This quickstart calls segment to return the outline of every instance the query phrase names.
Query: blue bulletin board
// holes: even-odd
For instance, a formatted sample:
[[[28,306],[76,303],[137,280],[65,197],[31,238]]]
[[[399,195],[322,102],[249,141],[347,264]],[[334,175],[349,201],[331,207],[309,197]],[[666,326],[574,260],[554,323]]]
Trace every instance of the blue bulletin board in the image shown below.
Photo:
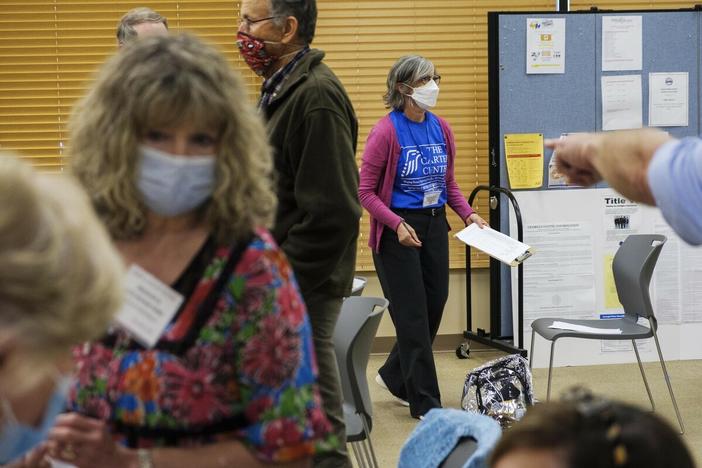
[[[642,91],[642,125],[647,126],[649,102],[649,73],[687,72],[688,76],[688,126],[659,127],[677,137],[700,135],[700,79],[702,59],[702,10],[688,9],[684,10],[614,11],[598,10],[567,12],[492,12],[488,14],[490,154],[490,185],[510,188],[505,157],[504,134],[542,133],[544,138],[556,138],[565,133],[603,131],[601,76],[640,75]],[[642,66],[640,70],[616,71],[602,71],[602,32],[603,17],[612,16],[638,16],[642,18]],[[565,60],[564,73],[540,74],[527,74],[527,22],[535,18],[544,19],[565,18]],[[512,329],[512,293],[510,268],[497,262],[491,262],[491,331],[492,335],[511,336],[517,332]],[[491,227],[509,233],[509,201],[502,195],[491,213]],[[569,191],[573,188],[548,188],[548,167],[551,156],[550,150],[545,150],[543,164],[543,186],[528,190],[546,191]],[[529,223],[530,212],[522,212],[525,223]]]

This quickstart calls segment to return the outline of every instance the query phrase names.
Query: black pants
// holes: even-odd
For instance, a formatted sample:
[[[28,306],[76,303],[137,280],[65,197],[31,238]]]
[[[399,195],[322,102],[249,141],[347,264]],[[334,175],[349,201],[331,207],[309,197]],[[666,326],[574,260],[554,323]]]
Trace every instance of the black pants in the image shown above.
[[[342,395],[339,372],[337,364],[334,346],[332,339],[334,330],[342,304],[342,298],[319,293],[308,293],[305,297],[309,317],[311,324],[316,357],[319,373],[318,382],[323,409],[332,426],[332,430],[338,441],[338,446],[329,449],[319,450],[314,455],[313,464],[314,468],[348,468],[352,467],[347,451],[346,442],[346,432],[342,404]]]
[[[444,211],[432,215],[423,210],[419,211],[406,210],[397,212],[414,228],[422,244],[421,248],[407,247],[400,244],[394,231],[386,227],[382,235],[379,253],[372,256],[385,297],[390,301],[389,311],[395,327],[397,340],[389,356],[379,372],[391,392],[396,396],[409,401],[411,416],[418,417],[435,407],[441,407],[441,401],[432,349],[432,344],[438,330],[448,294],[448,226]]]

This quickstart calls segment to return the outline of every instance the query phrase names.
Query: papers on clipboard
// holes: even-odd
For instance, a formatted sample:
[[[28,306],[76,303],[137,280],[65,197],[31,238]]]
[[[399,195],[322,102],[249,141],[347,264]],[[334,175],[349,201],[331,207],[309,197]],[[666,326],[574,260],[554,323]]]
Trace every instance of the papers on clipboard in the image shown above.
[[[533,248],[506,235],[487,226],[482,229],[475,224],[472,224],[459,232],[455,235],[458,239],[472,247],[476,248],[496,259],[511,266],[516,266],[528,258],[533,254]]]

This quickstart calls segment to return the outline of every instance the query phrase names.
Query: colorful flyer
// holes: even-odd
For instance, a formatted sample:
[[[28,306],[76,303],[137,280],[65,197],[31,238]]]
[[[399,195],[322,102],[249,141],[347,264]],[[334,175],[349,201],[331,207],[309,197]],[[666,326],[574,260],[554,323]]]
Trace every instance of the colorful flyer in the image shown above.
[[[565,38],[566,18],[527,18],[526,39],[527,46],[526,55],[526,74],[565,74]]]
[[[504,138],[505,156],[507,164],[507,170],[511,189],[525,189],[542,187],[543,181],[544,154],[543,145],[543,134],[539,133],[530,133],[528,134],[505,134]]]

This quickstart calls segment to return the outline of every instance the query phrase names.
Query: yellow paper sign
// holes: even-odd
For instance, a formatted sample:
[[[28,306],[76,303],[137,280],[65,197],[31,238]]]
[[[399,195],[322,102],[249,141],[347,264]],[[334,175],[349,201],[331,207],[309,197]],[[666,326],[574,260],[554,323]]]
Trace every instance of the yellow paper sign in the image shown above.
[[[612,254],[605,255],[603,264],[604,268],[604,284],[605,306],[608,309],[621,308],[622,306],[618,299],[612,266],[614,255]]]
[[[516,189],[537,188],[542,186],[543,182],[543,162],[544,158],[543,143],[543,134],[537,133],[529,134],[504,134],[505,155],[507,164],[507,170],[511,189]]]

